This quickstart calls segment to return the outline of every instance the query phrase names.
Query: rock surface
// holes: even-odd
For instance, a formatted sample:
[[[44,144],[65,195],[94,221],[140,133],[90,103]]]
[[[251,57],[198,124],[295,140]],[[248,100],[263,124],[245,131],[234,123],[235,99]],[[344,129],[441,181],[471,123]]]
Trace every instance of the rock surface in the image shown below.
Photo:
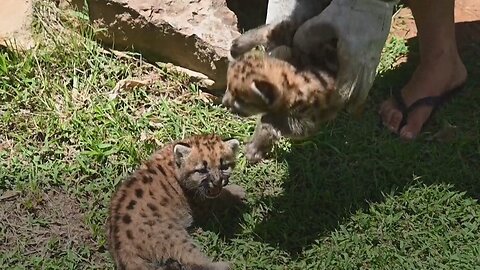
[[[213,81],[210,85],[205,86],[210,89],[221,89],[226,87],[226,71],[228,64],[228,56],[231,40],[240,35],[237,29],[237,19],[234,13],[227,7],[226,0],[89,0],[89,17],[96,26],[108,30],[98,33],[98,37],[101,41],[118,49],[134,49],[150,60],[168,62],[203,74]]]
[[[35,45],[31,33],[31,26],[33,9],[32,0],[0,0],[0,46],[12,45],[17,47],[18,49],[23,50],[30,49]]]
[[[79,11],[83,11],[85,7],[85,5],[84,0],[54,0],[59,8],[64,9],[71,9]]]

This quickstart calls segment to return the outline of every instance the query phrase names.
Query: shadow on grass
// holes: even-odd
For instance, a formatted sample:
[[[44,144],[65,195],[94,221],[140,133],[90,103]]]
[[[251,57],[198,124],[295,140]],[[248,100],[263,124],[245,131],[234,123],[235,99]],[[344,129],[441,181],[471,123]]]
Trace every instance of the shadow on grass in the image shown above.
[[[289,169],[289,178],[283,183],[284,193],[279,197],[264,198],[264,202],[270,204],[272,211],[255,229],[255,233],[263,241],[279,247],[295,256],[302,250],[321,237],[328,234],[353,213],[367,208],[369,202],[381,202],[386,193],[400,192],[414,182],[420,181],[426,184],[443,182],[453,184],[458,191],[463,191],[475,198],[480,198],[480,145],[479,137],[480,127],[480,92],[478,88],[480,81],[480,46],[468,42],[462,46],[462,55],[469,71],[469,79],[464,92],[439,111],[433,121],[416,142],[405,143],[379,125],[379,119],[376,112],[379,104],[390,95],[390,89],[396,90],[406,83],[418,60],[416,52],[409,54],[406,62],[397,68],[379,76],[372,91],[366,111],[360,121],[353,120],[347,115],[341,115],[338,120],[330,124],[314,139],[295,144],[289,153],[278,153],[278,159],[287,161]],[[427,139],[441,128],[443,121],[457,126],[455,136],[446,143]],[[459,29],[480,27],[480,22],[458,24]],[[418,47],[416,39],[407,40],[410,49]]]
[[[247,204],[238,204],[235,200],[225,202],[213,202],[205,207],[204,212],[194,215],[194,226],[190,229],[194,230],[199,227],[203,230],[216,232],[221,238],[230,239],[241,230],[242,214],[250,210]]]

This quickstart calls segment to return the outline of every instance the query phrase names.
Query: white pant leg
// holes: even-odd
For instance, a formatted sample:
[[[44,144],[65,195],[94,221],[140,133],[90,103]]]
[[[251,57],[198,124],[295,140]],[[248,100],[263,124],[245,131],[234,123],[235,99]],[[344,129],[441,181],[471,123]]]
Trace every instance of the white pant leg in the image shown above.
[[[292,14],[297,4],[297,0],[269,0],[268,3],[266,21],[267,24],[274,23],[284,20]]]

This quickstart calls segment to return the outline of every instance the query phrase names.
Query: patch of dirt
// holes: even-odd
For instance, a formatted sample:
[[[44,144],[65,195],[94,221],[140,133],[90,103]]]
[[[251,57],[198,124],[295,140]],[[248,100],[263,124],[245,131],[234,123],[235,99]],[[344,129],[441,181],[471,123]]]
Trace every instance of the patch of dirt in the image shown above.
[[[7,152],[11,152],[12,148],[13,148],[14,142],[12,139],[10,139],[4,135],[1,135],[0,133],[0,153],[4,151]]]
[[[455,21],[457,41],[461,50],[470,44],[475,43],[480,43],[480,1],[476,0],[455,0]],[[414,19],[410,9],[408,8],[403,8],[398,11],[393,20],[391,32],[392,35],[406,39],[411,39],[417,36],[417,31]]]
[[[91,233],[84,223],[84,217],[79,204],[76,200],[60,190],[54,190],[47,193],[26,193],[22,194],[18,193],[14,196],[3,196],[0,200],[0,253],[20,249],[24,255],[37,254],[47,257],[50,255],[49,242],[54,241],[56,242],[55,250],[64,251],[75,246],[95,246]]]

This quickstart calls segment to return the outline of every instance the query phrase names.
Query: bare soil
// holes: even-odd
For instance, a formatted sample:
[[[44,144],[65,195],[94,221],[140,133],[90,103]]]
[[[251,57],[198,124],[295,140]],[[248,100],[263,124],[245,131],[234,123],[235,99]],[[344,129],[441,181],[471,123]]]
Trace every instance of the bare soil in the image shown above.
[[[461,51],[464,50],[475,42],[478,46],[480,43],[480,1],[476,0],[455,0],[455,21],[457,41]],[[392,27],[391,34],[397,37],[408,39],[414,39],[417,35],[417,31],[414,19],[410,9],[408,8],[403,8],[395,15]],[[480,49],[477,45],[477,50]]]
[[[0,198],[0,253],[11,251],[15,248],[21,246],[25,247],[24,251],[24,255],[35,254],[41,254],[47,257],[49,250],[48,246],[52,241],[56,242],[56,249],[61,250],[65,250],[69,247],[74,246],[95,246],[92,236],[84,221],[85,218],[81,210],[79,202],[65,193],[59,190],[52,190],[47,193],[40,193],[29,192],[24,194],[11,191],[4,192]]]

